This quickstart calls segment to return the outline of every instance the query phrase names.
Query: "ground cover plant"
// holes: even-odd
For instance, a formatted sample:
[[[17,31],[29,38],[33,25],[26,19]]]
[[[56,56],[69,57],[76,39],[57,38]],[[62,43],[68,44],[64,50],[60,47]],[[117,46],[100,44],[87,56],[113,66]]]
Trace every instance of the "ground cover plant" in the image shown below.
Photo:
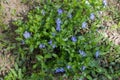
[[[104,10],[107,4],[106,1],[96,0],[91,0],[85,1],[87,0],[78,1],[80,0],[66,1],[68,0],[60,1],[51,1],[47,0],[49,1],[42,1],[30,11],[25,19],[21,20],[14,21],[13,24],[17,28],[15,32],[16,32],[17,35],[16,40],[19,42],[16,47],[18,51],[16,52],[19,56],[16,60],[18,61],[15,65],[15,69],[11,69],[11,71],[5,78],[5,80],[27,79],[30,80],[50,80],[61,79],[75,80],[79,79],[82,80],[86,79],[91,80],[102,80],[100,79],[107,80],[117,79],[120,75],[119,71],[114,71],[110,68],[106,69],[107,68],[103,62],[102,63],[102,59],[106,58],[104,56],[110,53],[111,46],[115,48],[116,49],[112,52],[118,53],[119,49],[119,47],[114,47],[112,43],[110,42],[105,42],[105,44],[102,42],[107,41],[99,32],[100,27],[100,11]],[[120,69],[118,64],[118,69],[116,66],[116,70]]]

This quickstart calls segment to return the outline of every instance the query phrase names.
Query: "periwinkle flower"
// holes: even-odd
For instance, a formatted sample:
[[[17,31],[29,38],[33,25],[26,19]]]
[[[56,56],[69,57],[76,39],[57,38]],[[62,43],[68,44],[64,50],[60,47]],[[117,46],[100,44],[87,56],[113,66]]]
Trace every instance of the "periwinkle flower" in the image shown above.
[[[62,19],[58,18],[57,17],[56,24],[61,24],[61,20]]]
[[[59,15],[63,13],[63,10],[62,9],[58,9],[57,11]]]
[[[51,39],[48,43],[48,44],[52,45],[52,41]]]
[[[81,70],[82,68],[83,72],[86,68],[86,66],[82,66]]]
[[[23,35],[25,39],[27,39],[31,37],[31,34],[27,31],[25,31]]]
[[[61,73],[65,72],[64,68],[57,68],[55,71],[55,73]]]
[[[91,13],[90,15],[90,19],[93,20],[95,19],[95,17],[94,13]]]
[[[83,28],[87,28],[87,23],[85,22],[82,23],[82,28],[85,29]]]
[[[56,23],[56,30],[59,31],[61,30],[61,22],[60,18],[57,18]]]
[[[86,56],[86,53],[84,51],[80,50],[77,52],[80,52],[78,53],[84,57]]]
[[[98,51],[96,51],[95,56],[97,59],[99,56],[100,52]]]
[[[105,0],[103,0],[103,5],[106,6],[107,6],[107,1]]]
[[[68,65],[67,68],[68,69],[70,69],[72,67]]]
[[[71,39],[74,43],[75,42],[77,41],[77,38],[74,36],[72,36]]]
[[[61,29],[61,28],[60,24],[57,24],[56,27],[56,31],[60,31]]]
[[[40,49],[45,48],[45,45],[44,44],[40,44],[39,47]]]

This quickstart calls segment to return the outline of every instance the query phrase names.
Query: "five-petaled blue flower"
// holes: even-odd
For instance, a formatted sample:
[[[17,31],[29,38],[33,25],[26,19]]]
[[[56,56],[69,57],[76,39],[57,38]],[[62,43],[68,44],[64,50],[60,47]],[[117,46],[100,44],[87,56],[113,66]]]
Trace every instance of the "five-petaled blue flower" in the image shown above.
[[[59,31],[61,30],[61,22],[60,18],[57,18],[56,23],[56,30]]]
[[[98,51],[96,51],[95,56],[97,59],[99,56],[100,52]]]
[[[45,48],[45,44],[40,44],[39,47],[40,49]]]
[[[107,6],[107,1],[105,0],[103,0],[103,5],[106,6]]]
[[[77,41],[77,38],[74,36],[72,36],[71,39],[74,43],[75,42]]]
[[[90,19],[93,20],[95,19],[95,17],[94,13],[91,13],[90,15]]]
[[[23,35],[25,39],[32,37],[31,36],[31,34],[27,31],[25,31]]]
[[[84,51],[80,50],[77,52],[80,52],[78,53],[84,57],[86,56],[86,53]]]
[[[87,28],[87,23],[85,22],[82,23],[82,28],[85,29],[83,28]]]
[[[63,10],[62,9],[58,9],[57,11],[59,15],[63,13]]]
[[[55,73],[61,73],[65,72],[64,68],[57,68],[55,71]]]

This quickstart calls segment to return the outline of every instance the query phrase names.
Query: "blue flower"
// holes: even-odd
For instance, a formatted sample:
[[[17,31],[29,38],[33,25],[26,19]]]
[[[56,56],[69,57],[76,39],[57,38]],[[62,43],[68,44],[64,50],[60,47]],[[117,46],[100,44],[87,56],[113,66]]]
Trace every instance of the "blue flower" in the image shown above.
[[[61,29],[61,28],[60,24],[57,24],[56,27],[56,31],[60,31]]]
[[[85,29],[83,28],[87,28],[87,23],[85,22],[82,23],[82,28]]]
[[[106,6],[107,6],[107,1],[105,0],[103,0],[103,5]]]
[[[67,68],[68,69],[70,69],[72,67],[68,65]]]
[[[62,9],[58,9],[57,11],[59,15],[63,13],[63,10]]]
[[[78,53],[84,57],[86,56],[86,53],[84,51],[80,50],[77,52],[80,52]]]
[[[40,49],[45,48],[45,45],[44,44],[40,44],[39,47]]]
[[[61,24],[61,20],[62,19],[58,18],[57,17],[56,24]]]
[[[52,41],[51,39],[48,43],[48,44],[52,45]]]
[[[74,43],[75,42],[77,41],[77,38],[74,36],[72,36],[71,39]]]
[[[61,22],[60,18],[57,18],[56,23],[56,30],[59,31],[61,30]]]
[[[61,73],[65,72],[64,68],[57,68],[55,71],[55,73]]]
[[[95,19],[95,17],[94,13],[91,13],[90,15],[90,19],[93,20]]]
[[[82,66],[81,70],[82,68],[83,72],[86,68],[86,66]]]
[[[98,51],[96,51],[95,56],[97,59],[99,56],[100,52]]]
[[[31,36],[31,34],[27,31],[25,31],[23,35],[25,39],[32,37]]]

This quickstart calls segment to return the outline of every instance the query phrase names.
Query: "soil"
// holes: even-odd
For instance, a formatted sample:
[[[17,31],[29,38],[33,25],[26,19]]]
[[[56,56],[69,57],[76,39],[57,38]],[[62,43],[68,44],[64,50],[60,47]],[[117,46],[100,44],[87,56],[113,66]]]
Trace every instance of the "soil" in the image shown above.
[[[29,8],[28,6],[20,2],[23,0],[4,0],[6,1],[1,1],[1,5],[4,11],[3,12],[3,17],[4,15],[3,22],[6,24],[10,24],[8,23],[12,20],[18,20],[16,19],[21,18],[21,14],[26,14],[28,12]]]

